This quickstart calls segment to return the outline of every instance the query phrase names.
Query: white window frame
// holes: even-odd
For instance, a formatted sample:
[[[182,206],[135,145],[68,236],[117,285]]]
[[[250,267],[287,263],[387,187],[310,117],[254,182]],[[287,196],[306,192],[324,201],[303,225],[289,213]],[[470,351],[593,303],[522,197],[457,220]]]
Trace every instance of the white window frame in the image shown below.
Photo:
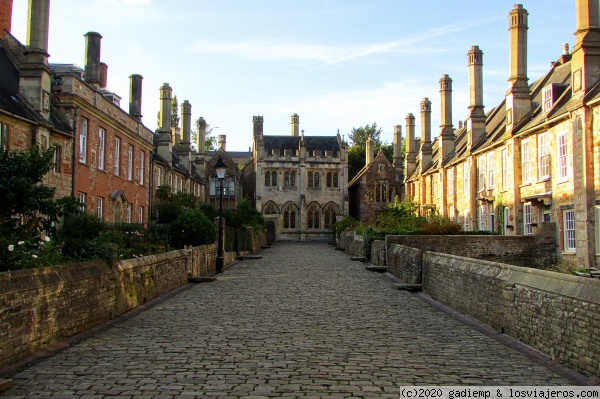
[[[494,231],[495,230],[496,216],[494,208],[492,203],[489,203],[488,208],[489,208],[487,214],[488,222],[487,220],[489,232],[490,231]]]
[[[528,236],[533,234],[532,217],[532,207],[531,202],[527,202],[523,204],[523,234],[527,236]]]
[[[464,221],[463,219],[464,225],[464,231],[470,231],[470,211],[467,209],[465,209],[464,212]]]
[[[79,207],[80,210],[85,210],[85,206],[87,202],[86,195],[87,194],[83,192],[79,192],[78,195],[78,200],[79,204],[82,204]]]
[[[552,109],[553,105],[553,90],[552,84],[551,84],[543,88],[543,112],[547,112]]]
[[[563,233],[564,247],[564,251],[569,252],[574,252],[576,249],[575,219],[575,209],[564,209],[563,212]]]
[[[114,175],[119,177],[120,173],[120,147],[121,141],[119,137],[115,137],[115,150],[113,166],[114,166]]]
[[[486,210],[486,205],[484,204],[479,204],[478,206],[479,216],[478,220],[479,224],[479,231],[484,231],[487,229],[486,226],[487,219]]]
[[[484,155],[483,157],[483,155],[477,158],[478,168],[477,172],[478,174],[478,192],[481,192],[485,190],[485,164],[486,160]]]
[[[138,223],[142,224],[144,221],[144,208],[143,206],[139,206],[138,209]]]
[[[96,213],[97,217],[101,220],[103,220],[103,207],[104,209],[103,202],[103,198],[101,197],[97,197],[96,202]]]
[[[87,156],[88,134],[88,121],[86,118],[82,118],[80,130],[79,145],[79,162],[84,164],[87,163]]]
[[[502,190],[504,191],[508,190],[508,151],[505,147],[505,149],[503,149],[501,153],[502,157]]]
[[[145,173],[145,153],[144,151],[140,151],[139,170],[139,184],[143,186],[144,185]]]
[[[99,128],[98,135],[98,163],[97,167],[100,171],[105,169],[105,146],[106,134],[106,130],[102,128]]]
[[[490,190],[495,188],[494,173],[495,168],[494,167],[494,152],[492,151],[487,154],[487,186],[486,188]]]
[[[549,147],[549,134],[546,132],[538,135],[538,172],[540,180],[546,180],[550,178],[550,170]]]
[[[532,178],[531,173],[531,162],[530,143],[530,139],[526,139],[521,142],[521,157],[522,179],[522,184],[527,184],[531,183]]]
[[[439,199],[441,198],[442,186],[442,178],[441,173],[438,173],[437,176],[437,199]]]
[[[449,213],[448,218],[454,222],[456,214],[455,216],[454,206],[452,205],[450,205],[449,209]]]
[[[133,162],[134,164],[133,154],[134,148],[132,144],[128,144],[128,151],[127,158],[128,156],[127,163],[127,179],[130,181],[134,180],[133,179]]]
[[[568,160],[568,150],[567,131],[561,131],[557,133],[556,141],[557,145],[557,166],[558,170],[557,177],[559,182],[563,182],[568,180],[569,171]]]
[[[156,183],[156,188],[160,187],[162,182],[162,176],[161,169],[159,168],[157,168]]]
[[[469,157],[463,164],[463,192],[464,196],[468,197],[469,196],[470,188],[470,163],[471,161]]]
[[[447,170],[447,195],[451,195],[454,194],[454,169],[451,168]]]
[[[127,203],[126,212],[126,222],[128,223],[132,223],[132,207],[133,207],[131,203]]]

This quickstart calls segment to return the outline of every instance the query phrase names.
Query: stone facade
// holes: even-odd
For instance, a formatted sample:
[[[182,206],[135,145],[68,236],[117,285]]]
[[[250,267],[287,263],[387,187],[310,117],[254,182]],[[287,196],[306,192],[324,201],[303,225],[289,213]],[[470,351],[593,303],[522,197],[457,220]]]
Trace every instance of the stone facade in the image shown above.
[[[483,110],[482,95],[483,52],[475,45],[468,54],[468,66],[470,81],[469,117],[456,129],[452,128],[450,104],[451,80],[445,74],[440,81],[440,93],[442,108],[442,123],[440,134],[432,143],[430,156],[426,137],[420,141],[421,149],[417,150],[419,142],[414,136],[414,118],[411,113],[407,118],[407,144],[405,189],[407,197],[462,224],[465,230],[493,230],[509,236],[534,234],[543,222],[556,222],[558,229],[556,244],[558,260],[562,268],[593,267],[597,264],[596,253],[600,251],[600,228],[596,220],[600,215],[600,188],[597,128],[600,100],[598,70],[600,63],[597,53],[599,30],[597,0],[577,0],[578,11],[576,41],[572,53],[565,44],[563,52],[547,73],[529,85],[527,74],[527,48],[528,12],[519,4],[509,12],[510,66],[509,88],[503,101],[485,114]],[[428,101],[421,103],[421,124],[423,137],[430,129]]]
[[[339,133],[335,136],[305,136],[303,131],[299,133],[299,117],[295,113],[292,117],[292,136],[272,136],[262,135],[262,117],[254,117],[254,160],[252,173],[246,171],[246,176],[254,176],[254,196],[256,207],[264,216],[269,234],[273,239],[302,241],[319,240],[333,241],[330,227],[339,217],[348,213],[348,197],[347,190],[348,172],[347,143],[343,141]]]

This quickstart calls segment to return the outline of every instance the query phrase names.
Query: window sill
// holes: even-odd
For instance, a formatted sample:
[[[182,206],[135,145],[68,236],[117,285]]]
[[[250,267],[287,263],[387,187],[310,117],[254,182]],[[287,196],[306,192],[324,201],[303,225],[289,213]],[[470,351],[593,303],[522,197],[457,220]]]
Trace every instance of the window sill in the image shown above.
[[[576,250],[562,250],[561,253],[562,255],[566,255],[575,256],[576,254]]]

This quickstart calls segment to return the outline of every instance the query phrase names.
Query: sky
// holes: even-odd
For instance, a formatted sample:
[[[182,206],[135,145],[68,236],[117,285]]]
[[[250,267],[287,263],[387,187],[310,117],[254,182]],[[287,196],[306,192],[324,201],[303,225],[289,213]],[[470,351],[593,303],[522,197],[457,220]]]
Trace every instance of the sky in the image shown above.
[[[503,0],[237,0],[52,0],[50,6],[49,63],[73,63],[84,68],[85,32],[93,31],[102,34],[101,60],[108,65],[107,88],[122,97],[121,107],[128,112],[130,74],[143,75],[142,115],[144,124],[152,130],[156,130],[159,105],[159,89],[164,82],[169,83],[180,104],[186,99],[192,104],[192,120],[202,117],[214,128],[213,135],[226,135],[227,150],[245,151],[252,146],[252,116],[264,116],[264,135],[291,135],[290,116],[296,112],[300,117],[300,128],[308,135],[335,135],[338,130],[347,139],[352,128],[374,123],[383,128],[381,140],[391,144],[395,125],[401,125],[404,135],[406,114],[413,113],[420,133],[420,102],[426,96],[432,103],[432,137],[438,137],[440,120],[439,79],[446,73],[453,79],[453,126],[467,117],[469,99],[467,53],[474,44],[483,51],[483,86],[486,111],[500,103],[508,87],[509,67],[508,14],[516,2]],[[561,57],[563,42],[573,48],[575,25],[575,0],[530,0],[522,3],[529,13],[528,48],[528,73],[530,83],[548,71],[551,62]],[[27,0],[13,0],[12,35],[26,43]]]

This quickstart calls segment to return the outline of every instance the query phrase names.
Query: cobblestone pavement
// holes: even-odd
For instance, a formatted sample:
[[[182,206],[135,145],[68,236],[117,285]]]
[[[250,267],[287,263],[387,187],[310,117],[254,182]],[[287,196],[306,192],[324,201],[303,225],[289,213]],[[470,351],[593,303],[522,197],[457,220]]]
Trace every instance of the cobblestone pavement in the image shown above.
[[[0,395],[7,398],[112,399],[322,397],[398,398],[400,384],[435,385],[569,385],[566,380],[488,337],[459,322],[409,293],[393,289],[391,282],[383,275],[366,271],[361,263],[355,262],[326,244],[279,243],[263,252],[263,259],[244,261],[225,271],[216,282],[198,285],[143,312],[94,335],[14,376],[14,387]]]

